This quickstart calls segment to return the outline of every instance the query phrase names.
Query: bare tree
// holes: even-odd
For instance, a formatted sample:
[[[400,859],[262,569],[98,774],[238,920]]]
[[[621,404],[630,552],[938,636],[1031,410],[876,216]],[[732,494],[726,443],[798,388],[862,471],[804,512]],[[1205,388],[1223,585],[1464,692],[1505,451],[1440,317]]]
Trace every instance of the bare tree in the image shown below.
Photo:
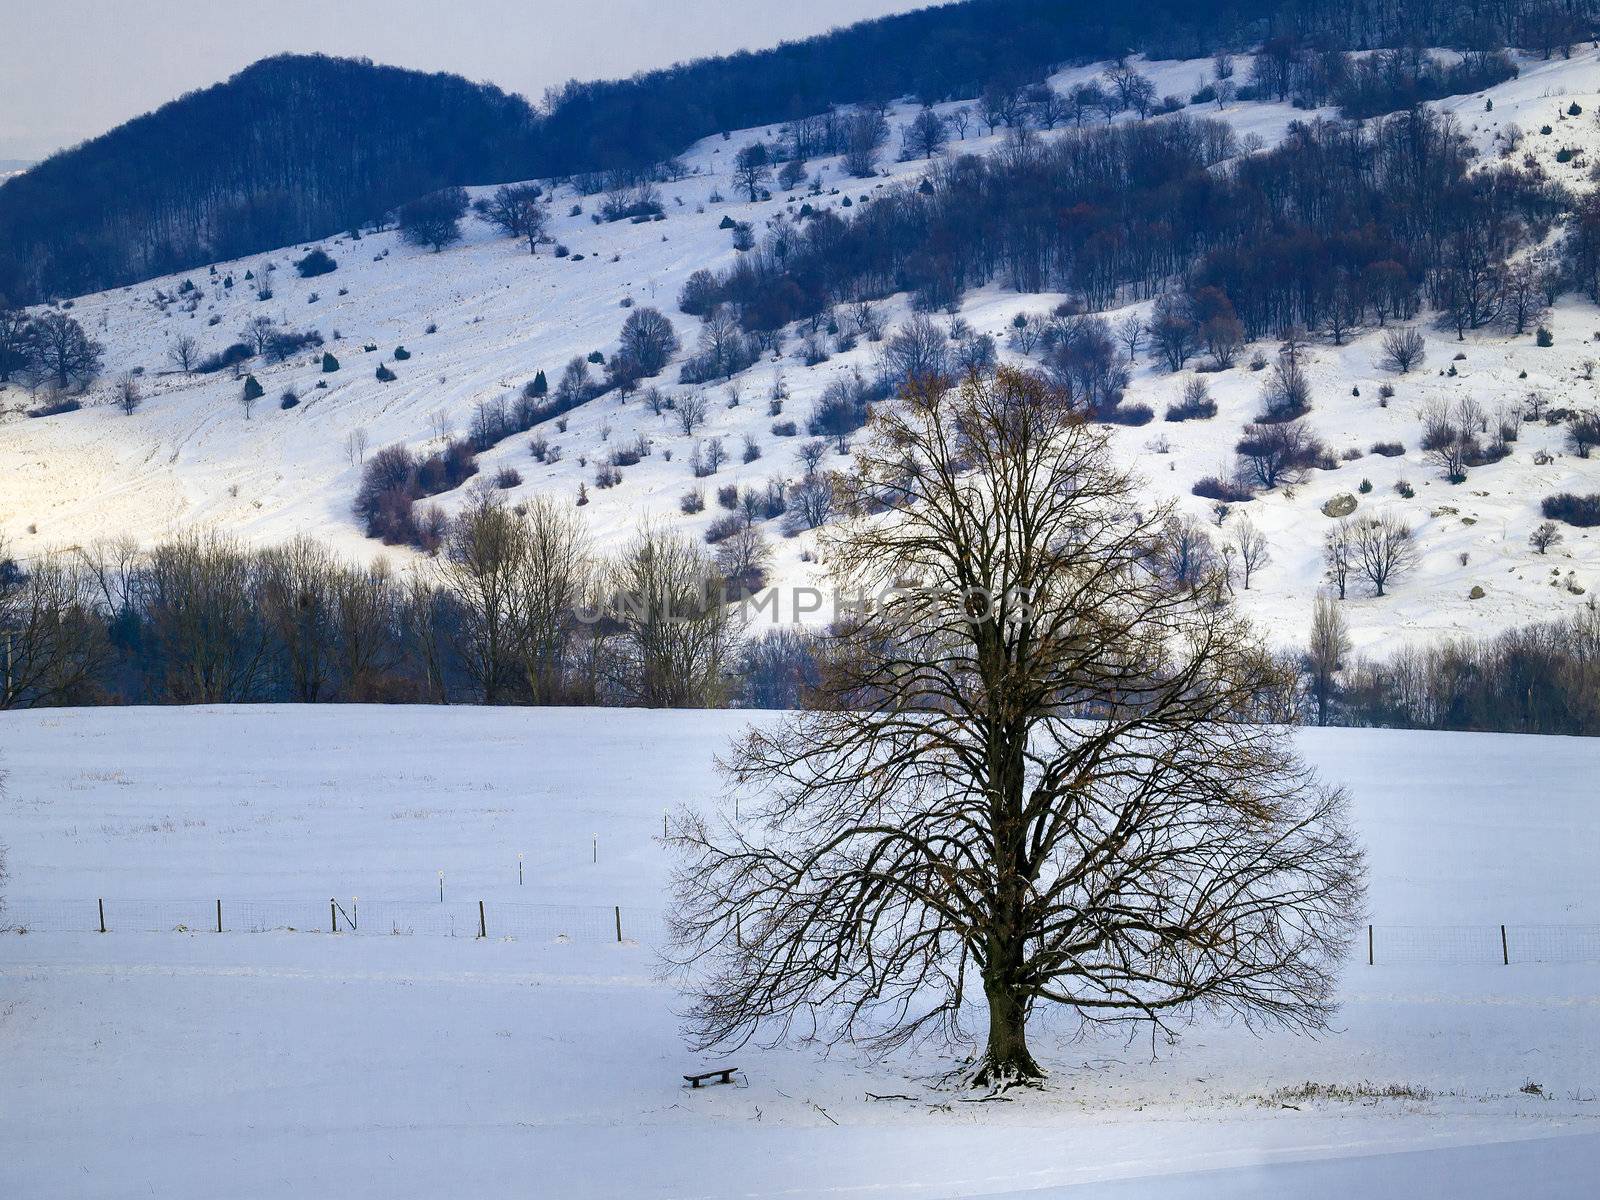
[[[127,371],[117,379],[114,391],[115,402],[125,415],[133,415],[142,404],[143,396],[138,377]]]
[[[1356,568],[1373,586],[1377,596],[1383,596],[1389,583],[1416,565],[1418,553],[1412,529],[1396,516],[1386,515],[1369,515],[1355,520],[1350,527],[1352,556]]]
[[[302,533],[283,545],[265,551],[260,558],[260,609],[276,640],[280,664],[289,695],[298,703],[313,703],[328,699],[334,686],[336,668],[334,610],[335,581],[341,567],[326,546]]]
[[[1115,327],[1116,336],[1126,349],[1130,363],[1135,361],[1146,331],[1143,321],[1135,314],[1131,314],[1117,323]]]
[[[1386,332],[1382,341],[1383,353],[1380,364],[1385,369],[1401,374],[1407,373],[1422,362],[1425,351],[1425,341],[1422,334],[1414,328],[1403,328],[1395,327]]]
[[[1559,543],[1563,540],[1563,536],[1557,525],[1550,521],[1544,521],[1534,529],[1529,539],[1530,545],[1543,556],[1550,547]]]
[[[364,461],[366,453],[369,447],[369,436],[364,427],[355,427],[348,432],[345,443],[346,454],[350,463],[358,465]]]
[[[883,372],[898,384],[910,379],[942,377],[948,372],[950,357],[950,343],[946,332],[924,313],[916,313],[883,344],[880,356]]]
[[[164,678],[161,691],[166,700],[179,703],[235,703],[254,696],[269,672],[271,639],[259,607],[260,561],[232,540],[216,533],[184,535],[154,548],[137,576],[137,603],[146,615],[147,627],[163,648]]]
[[[686,435],[691,435],[705,422],[707,407],[704,393],[699,391],[690,391],[677,396],[674,411],[681,430]]]
[[[852,517],[824,536],[827,560],[850,593],[877,599],[831,641],[817,709],[747,732],[725,765],[743,820],[686,813],[676,831],[675,952],[694,992],[689,1021],[697,1046],[737,1044],[761,1031],[893,1046],[924,1035],[963,1036],[962,1011],[980,988],[987,1007],[987,1038],[968,1079],[1000,1088],[1042,1076],[1026,1038],[1031,1012],[1060,1004],[1084,1022],[1147,1022],[1168,1029],[1196,1006],[1303,1031],[1325,1027],[1333,1010],[1335,973],[1363,901],[1361,856],[1345,826],[1343,794],[1317,782],[1281,728],[1249,722],[1279,671],[1229,606],[1198,599],[1151,570],[1171,510],[1145,507],[1136,481],[1113,463],[1104,432],[1082,422],[1045,381],[1005,369],[960,387],[913,385],[873,417],[872,435],[843,481]],[[869,516],[885,503],[898,514],[890,523]]]
[[[526,530],[517,514],[506,506],[489,489],[481,489],[450,525],[443,553],[435,561],[439,581],[456,603],[457,619],[451,625],[452,640],[462,667],[475,685],[480,702],[490,706],[510,699],[524,664],[514,606],[527,545]]]
[[[97,377],[102,366],[103,348],[100,343],[90,339],[76,320],[62,312],[46,312],[32,323],[32,342],[40,369],[58,391],[85,387]]]
[[[621,329],[619,355],[635,365],[640,376],[649,377],[660,373],[680,347],[680,342],[670,319],[654,307],[642,306],[631,311]]]
[[[37,364],[37,344],[36,329],[26,310],[9,306],[0,296],[0,386],[28,373],[29,369]]]
[[[98,605],[94,578],[77,558],[57,553],[43,554],[22,567],[9,557],[5,544],[0,541],[0,709],[81,703],[91,699],[91,682],[111,658],[104,613]]]
[[[1314,466],[1323,452],[1322,444],[1300,420],[1283,423],[1255,423],[1244,426],[1244,435],[1236,446],[1243,473],[1249,481],[1267,489],[1300,480],[1308,469]]]
[[[525,240],[530,254],[536,254],[538,245],[545,237],[548,219],[546,206],[541,202],[541,188],[532,184],[500,186],[490,197],[480,203],[480,213],[508,236]]]
[[[167,358],[172,365],[185,374],[191,374],[199,358],[198,342],[191,334],[180,334],[170,342],[167,351]]]
[[[766,144],[758,141],[746,145],[737,152],[733,177],[736,186],[747,193],[749,201],[753,202],[759,199],[764,184],[771,174],[770,158]]]
[[[403,238],[410,244],[430,247],[436,253],[461,238],[460,222],[470,206],[465,188],[455,186],[445,188],[413,200],[401,206],[397,214],[397,221]]]
[[[611,615],[620,629],[618,652],[612,664],[614,686],[631,702],[651,707],[714,706],[726,693],[724,670],[732,650],[732,628],[723,594],[723,581],[705,552],[678,534],[654,526],[641,530],[613,564],[608,583]]]
[[[1337,674],[1351,649],[1347,624],[1337,604],[1326,595],[1318,594],[1314,602],[1312,625],[1307,655],[1307,662],[1313,699],[1317,705],[1317,725],[1327,725],[1331,712]]]
[[[1228,543],[1235,551],[1239,565],[1242,585],[1245,590],[1249,590],[1252,578],[1256,571],[1271,561],[1269,545],[1265,536],[1253,523],[1247,515],[1230,525]]]
[[[875,174],[877,158],[889,134],[888,126],[881,110],[868,107],[858,111],[849,119],[846,135],[846,148],[842,163],[848,173],[860,179]]]
[[[560,702],[567,698],[570,645],[576,633],[576,611],[581,608],[592,584],[596,568],[586,527],[577,512],[549,496],[536,497],[522,509],[523,549],[514,585],[512,612],[520,663],[528,696],[534,704]]]
[[[1323,557],[1327,575],[1336,587],[1339,599],[1346,599],[1349,577],[1354,567],[1354,555],[1351,522],[1347,519],[1342,519],[1329,529],[1324,539]]]
[[[925,107],[901,131],[901,161],[934,158],[942,152],[947,142],[946,122],[930,108]]]

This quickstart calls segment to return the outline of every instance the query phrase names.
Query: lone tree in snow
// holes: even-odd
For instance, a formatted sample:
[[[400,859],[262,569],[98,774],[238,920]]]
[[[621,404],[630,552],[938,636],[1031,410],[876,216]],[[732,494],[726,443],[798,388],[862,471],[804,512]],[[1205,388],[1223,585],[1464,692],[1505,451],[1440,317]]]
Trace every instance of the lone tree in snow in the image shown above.
[[[87,335],[77,321],[63,313],[47,312],[33,323],[33,337],[38,363],[49,383],[58,391],[65,392],[73,388],[84,388],[98,376],[102,365],[103,347]]]
[[[462,187],[448,187],[413,200],[402,206],[398,213],[398,224],[404,240],[414,245],[431,247],[435,252],[461,239],[460,222],[468,208],[468,195]]]
[[[1383,353],[1380,364],[1386,369],[1399,374],[1406,374],[1422,362],[1425,352],[1425,341],[1421,333],[1411,328],[1396,328],[1388,331],[1383,338]]]
[[[837,480],[846,517],[824,534],[824,553],[842,587],[877,601],[830,637],[815,709],[745,733],[723,764],[739,813],[685,814],[675,828],[674,956],[693,995],[687,1023],[698,1047],[731,1046],[758,1035],[859,1040],[881,1050],[928,1035],[961,1039],[975,1010],[987,1021],[986,1041],[967,1081],[1000,1088],[1042,1077],[1026,1037],[1034,1009],[1060,1005],[1085,1022],[1173,1022],[1197,1007],[1302,1031],[1324,1028],[1333,1009],[1334,974],[1363,903],[1362,856],[1345,825],[1345,798],[1299,762],[1283,729],[1254,721],[1283,679],[1241,619],[1209,589],[1177,588],[1160,569],[1171,509],[1144,505],[1135,478],[1114,464],[1104,432],[1084,422],[1043,379],[1006,368],[948,391],[942,382],[912,381],[897,404],[875,410],[853,468]]]
[[[746,192],[751,202],[758,200],[763,186],[771,173],[769,151],[763,142],[754,142],[743,147],[737,152],[734,173],[734,181],[741,190]]]
[[[547,209],[541,201],[542,191],[536,184],[502,185],[489,197],[478,202],[477,211],[508,236],[525,240],[530,254],[536,254],[538,244],[545,236],[547,224]]]

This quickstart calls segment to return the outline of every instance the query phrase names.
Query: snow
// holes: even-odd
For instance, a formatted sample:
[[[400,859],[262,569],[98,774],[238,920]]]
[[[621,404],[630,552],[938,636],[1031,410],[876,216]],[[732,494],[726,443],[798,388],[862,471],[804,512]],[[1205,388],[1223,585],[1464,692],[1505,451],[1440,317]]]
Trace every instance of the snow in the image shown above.
[[[719,796],[712,758],[753,714],[587,710],[263,706],[0,713],[7,790],[0,804],[13,916],[83,899],[434,901],[443,869],[450,902],[521,903],[621,906],[628,938],[332,936],[324,933],[26,933],[0,937],[0,1196],[466,1196],[505,1192],[567,1196],[996,1196],[1505,1195],[1578,1196],[1600,1162],[1600,963],[1350,963],[1335,1030],[1316,1040],[1196,1020],[1173,1046],[1050,1024],[1035,1041],[1053,1076],[1047,1090],[975,1105],[936,1085],[955,1060],[931,1046],[878,1063],[850,1048],[742,1047],[740,1086],[686,1091],[678,1076],[716,1061],[686,1050],[655,954],[668,856],[658,840],[664,811]],[[1600,842],[1592,791],[1600,745],[1579,739],[1307,729],[1296,734],[1308,759],[1349,789],[1370,861],[1370,920],[1386,926],[1600,925]],[[1320,1088],[1365,1085],[1410,1096],[1331,1099]]]

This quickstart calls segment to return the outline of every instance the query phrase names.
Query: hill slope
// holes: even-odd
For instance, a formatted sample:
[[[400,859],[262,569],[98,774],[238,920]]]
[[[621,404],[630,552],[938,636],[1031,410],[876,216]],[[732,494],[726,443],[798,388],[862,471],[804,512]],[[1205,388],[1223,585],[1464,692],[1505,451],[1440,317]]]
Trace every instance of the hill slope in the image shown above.
[[[699,323],[675,310],[677,294],[692,271],[735,261],[724,220],[763,222],[808,204],[835,208],[919,177],[927,162],[896,163],[874,181],[849,180],[836,159],[815,160],[823,195],[782,194],[753,203],[728,198],[733,152],[772,127],[700,142],[683,155],[685,177],[663,186],[664,222],[593,224],[594,201],[561,188],[550,206],[553,233],[573,254],[532,256],[473,217],[463,244],[436,254],[402,244],[393,231],[324,243],[340,264],[335,274],[300,280],[289,267],[309,243],[192,275],[197,294],[174,302],[185,275],[79,299],[74,311],[117,369],[143,368],[146,403],[132,418],[117,412],[105,387],[82,412],[0,424],[0,472],[6,479],[0,529],[23,555],[117,533],[148,540],[211,525],[265,544],[310,531],[358,559],[385,552],[403,563],[414,556],[363,538],[351,510],[361,471],[351,435],[371,450],[400,441],[421,451],[469,428],[478,405],[511,395],[542,369],[553,384],[570,357],[614,350],[628,302],[667,311],[690,353]],[[1462,342],[1425,324],[1426,366],[1399,380],[1379,368],[1380,335],[1311,346],[1312,425],[1334,454],[1357,454],[1296,488],[1271,491],[1246,507],[1274,556],[1240,599],[1284,643],[1303,639],[1312,597],[1322,585],[1323,503],[1347,493],[1367,512],[1393,513],[1415,526],[1423,553],[1417,570],[1381,599],[1355,587],[1345,607],[1359,648],[1378,652],[1452,633],[1485,633],[1581,606],[1600,585],[1600,544],[1579,529],[1543,556],[1527,544],[1544,494],[1600,491],[1600,460],[1567,453],[1563,427],[1527,422],[1511,456],[1451,487],[1420,449],[1423,415],[1434,402],[1472,399],[1488,414],[1538,391],[1552,407],[1593,408],[1600,400],[1587,363],[1600,316],[1590,304],[1569,296],[1551,314],[1552,348],[1485,329]],[[699,537],[717,516],[716,489],[800,478],[799,448],[813,405],[833,379],[876,366],[871,342],[808,368],[793,343],[709,394],[706,424],[685,434],[675,415],[611,393],[481,455],[482,479],[515,470],[507,498],[589,491],[585,516],[602,548],[617,546],[647,517],[666,518]],[[1555,157],[1568,144],[1600,151],[1600,129],[1591,117],[1557,119],[1573,103],[1592,114],[1600,98],[1595,51],[1566,62],[1523,59],[1521,78],[1443,103],[1484,152],[1511,123],[1531,131],[1523,150],[1575,185],[1583,175]],[[1163,495],[1207,522],[1211,505],[1188,493],[1196,479],[1225,468],[1261,390],[1245,354],[1237,367],[1205,376],[1220,410],[1214,420],[1115,429],[1115,444]],[[184,333],[213,353],[257,315],[322,332],[342,369],[323,375],[317,354],[258,369],[267,397],[247,416],[236,379],[173,373],[165,348]],[[1062,295],[1023,295],[994,286],[967,295],[962,319],[1003,341],[1016,314],[1048,310]],[[1281,103],[1234,103],[1219,114],[1240,131],[1273,142],[1303,113]],[[1187,379],[1141,359],[1128,398],[1163,411]],[[816,578],[809,535],[777,541],[776,580],[796,585]],[[1203,60],[1140,63],[1163,94],[1192,91],[1209,69]],[[644,437],[653,451],[610,489],[595,486],[600,461]],[[688,465],[695,446],[716,436],[732,456],[714,477],[696,479]],[[263,302],[239,278],[271,261],[272,300]],[[976,128],[952,148],[981,154],[1001,143]],[[707,511],[685,516],[679,499],[692,490],[704,495]],[[882,306],[891,327],[907,317],[904,297]],[[558,463],[529,455],[538,440],[562,449]],[[1096,75],[1092,65],[1058,75],[1059,88]],[[1375,442],[1401,442],[1398,458],[1369,453]],[[438,498],[448,512],[465,501],[465,488]],[[782,415],[770,414],[771,392],[786,390]],[[381,361],[399,377],[387,384],[374,377]],[[289,411],[277,404],[286,389],[301,398]],[[5,397],[19,410],[29,399],[15,390]],[[675,362],[662,378],[677,395]],[[773,431],[792,418],[799,437]],[[760,455],[743,462],[747,437]]]

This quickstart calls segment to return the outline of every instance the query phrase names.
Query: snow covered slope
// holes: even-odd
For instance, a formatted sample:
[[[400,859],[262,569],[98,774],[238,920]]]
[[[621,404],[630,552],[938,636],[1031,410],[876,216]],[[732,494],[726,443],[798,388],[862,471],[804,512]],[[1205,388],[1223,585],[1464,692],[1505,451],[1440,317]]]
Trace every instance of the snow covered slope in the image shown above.
[[[83,412],[0,421],[0,529],[24,555],[124,532],[146,541],[196,526],[215,526],[260,543],[312,531],[354,557],[381,552],[360,535],[349,510],[360,472],[346,441],[357,430],[372,449],[399,441],[424,450],[443,431],[465,432],[476,404],[517,390],[542,368],[553,382],[571,356],[612,350],[629,301],[661,307],[691,347],[699,323],[675,311],[677,293],[691,271],[733,261],[724,217],[761,223],[805,200],[796,192],[753,204],[738,201],[729,174],[736,149],[768,128],[704,140],[683,155],[688,177],[662,187],[669,219],[644,225],[591,223],[597,201],[559,192],[551,231],[573,254],[532,256],[472,218],[463,244],[436,254],[402,244],[394,233],[322,241],[340,264],[336,273],[304,281],[290,267],[307,245],[187,274],[204,295],[192,316],[153,297],[177,292],[182,276],[77,299],[73,312],[106,347],[110,374],[142,366],[146,403],[130,418],[111,405],[106,387]],[[1301,640],[1320,577],[1321,504],[1337,493],[1359,494],[1364,511],[1395,511],[1417,526],[1425,554],[1420,569],[1383,599],[1355,596],[1347,607],[1358,648],[1380,652],[1453,632],[1483,632],[1552,615],[1600,588],[1596,541],[1576,529],[1544,558],[1527,545],[1541,496],[1556,490],[1594,491],[1600,463],[1566,456],[1558,427],[1528,426],[1512,457],[1450,487],[1418,451],[1420,412],[1434,399],[1474,398],[1490,413],[1539,390],[1556,406],[1585,407],[1598,399],[1584,363],[1599,355],[1600,312],[1569,296],[1551,317],[1554,348],[1486,332],[1458,346],[1451,335],[1431,332],[1425,369],[1398,381],[1398,396],[1380,409],[1377,335],[1313,348],[1314,427],[1336,453],[1394,439],[1408,447],[1402,458],[1361,457],[1249,506],[1274,556],[1243,600],[1279,641]],[[566,432],[536,431],[563,451],[559,464],[535,463],[524,433],[481,457],[484,477],[511,466],[524,480],[509,495],[590,493],[587,515],[602,546],[615,544],[656,515],[699,534],[717,511],[684,518],[677,501],[690,487],[798,476],[797,440],[773,435],[766,397],[780,375],[790,394],[784,413],[803,424],[814,400],[836,373],[870,365],[872,345],[809,369],[791,354],[743,373],[736,408],[729,388],[712,388],[708,425],[690,437],[640,403],[606,396],[571,414]],[[1588,48],[1571,61],[1523,61],[1521,77],[1481,94],[1443,101],[1487,154],[1509,123],[1528,134],[1523,150],[1578,187],[1586,172],[1555,163],[1561,146],[1600,150],[1600,52]],[[1144,470],[1154,494],[1171,495],[1202,517],[1209,506],[1188,494],[1195,479],[1226,466],[1241,426],[1255,410],[1259,380],[1242,365],[1207,377],[1221,407],[1217,420],[1116,430],[1117,445]],[[166,350],[183,333],[215,352],[255,315],[323,333],[343,370],[323,377],[313,355],[255,372],[268,392],[247,420],[234,379],[172,374]],[[976,329],[1003,337],[1015,313],[1045,311],[1061,298],[988,290],[968,295],[962,314]],[[1239,103],[1190,109],[1272,142],[1303,114],[1286,105]],[[920,175],[926,163],[889,164],[875,181],[847,180],[837,161],[819,160],[829,206]],[[656,451],[606,491],[592,486],[598,456],[643,434]],[[1206,61],[1141,63],[1161,94],[1188,95],[1209,73]],[[693,480],[687,461],[693,440],[722,436],[734,457],[713,480]],[[1183,383],[1143,363],[1128,397],[1161,412]],[[796,585],[812,579],[803,538],[781,545],[776,578]],[[260,303],[242,275],[271,262],[272,300]],[[952,150],[982,152],[996,145],[976,119]],[[1088,66],[1058,76],[1059,88],[1099,73]],[[746,435],[761,447],[758,460],[738,462]],[[12,390],[0,402],[20,411],[28,398]],[[291,387],[302,401],[283,411],[277,399]],[[374,378],[381,361],[399,375],[391,384]],[[885,306],[893,321],[905,317],[903,300]]]
[[[715,795],[711,759],[745,718],[722,713],[269,706],[259,708],[75,710],[0,714],[8,780],[0,820],[11,854],[7,896],[17,916],[73,900],[302,900],[325,914],[328,896],[435,903],[440,869],[451,899],[622,907],[629,940],[243,933],[8,934],[0,944],[0,1195],[26,1197],[540,1196],[587,1197],[970,1196],[1505,1196],[1508,1171],[1526,1196],[1581,1196],[1573,1183],[1600,1168],[1600,963],[1353,962],[1344,972],[1338,1028],[1317,1040],[1196,1021],[1174,1046],[1052,1027],[1035,1044],[1053,1075],[1048,1089],[999,1103],[964,1103],[935,1082],[955,1062],[932,1048],[876,1063],[849,1049],[741,1048],[741,1086],[688,1092],[679,1076],[709,1063],[685,1049],[674,1014],[678,998],[657,979],[650,914],[664,904],[663,809]],[[1370,918],[1379,926],[1600,925],[1599,834],[1592,797],[1600,744],[1577,739],[1305,729],[1299,745],[1328,777],[1347,784],[1371,863]]]

